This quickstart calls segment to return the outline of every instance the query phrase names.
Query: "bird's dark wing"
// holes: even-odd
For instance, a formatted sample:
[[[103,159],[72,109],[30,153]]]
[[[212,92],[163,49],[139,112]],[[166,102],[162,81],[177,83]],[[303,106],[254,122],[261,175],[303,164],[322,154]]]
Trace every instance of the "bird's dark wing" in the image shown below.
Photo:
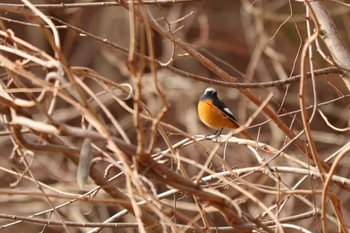
[[[237,121],[230,110],[226,106],[220,99],[213,99],[213,104],[226,116],[233,121],[238,125],[238,122]]]

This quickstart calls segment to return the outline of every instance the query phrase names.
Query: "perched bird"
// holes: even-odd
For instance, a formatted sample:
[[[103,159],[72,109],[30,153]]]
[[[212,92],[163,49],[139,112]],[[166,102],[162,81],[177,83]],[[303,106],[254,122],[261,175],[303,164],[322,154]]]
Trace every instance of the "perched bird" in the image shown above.
[[[219,136],[224,128],[228,128],[235,129],[239,127],[239,125],[236,120],[232,113],[220,99],[218,98],[216,89],[209,87],[205,91],[198,104],[198,114],[201,121],[207,126],[216,130],[215,135]],[[245,131],[240,132],[244,137],[248,139],[253,140],[249,133]]]

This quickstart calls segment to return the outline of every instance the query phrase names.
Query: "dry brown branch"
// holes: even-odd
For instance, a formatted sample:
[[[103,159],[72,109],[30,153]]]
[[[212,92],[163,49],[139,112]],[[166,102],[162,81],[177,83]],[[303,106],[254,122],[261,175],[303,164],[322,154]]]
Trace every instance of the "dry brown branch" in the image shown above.
[[[0,110],[2,163],[0,167],[0,229],[15,232],[120,232],[308,232],[349,231],[350,227],[346,220],[350,217],[349,194],[349,89],[345,83],[348,77],[347,54],[343,41],[349,40],[346,28],[348,5],[335,1],[327,2],[327,10],[321,1],[252,1],[248,0],[219,2],[187,0],[91,2],[64,1],[60,4],[23,0],[18,3],[0,3]],[[199,122],[196,108],[199,98],[208,86],[214,86],[240,123],[240,127],[218,137],[213,134]],[[240,133],[247,131],[255,140],[240,139]]]

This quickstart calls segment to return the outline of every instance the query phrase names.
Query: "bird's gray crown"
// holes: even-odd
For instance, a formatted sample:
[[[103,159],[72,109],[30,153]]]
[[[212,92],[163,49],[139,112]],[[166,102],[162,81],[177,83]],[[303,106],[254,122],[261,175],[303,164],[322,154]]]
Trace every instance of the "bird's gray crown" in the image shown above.
[[[216,93],[217,92],[215,88],[211,87],[209,87],[205,90],[205,94],[210,93]]]

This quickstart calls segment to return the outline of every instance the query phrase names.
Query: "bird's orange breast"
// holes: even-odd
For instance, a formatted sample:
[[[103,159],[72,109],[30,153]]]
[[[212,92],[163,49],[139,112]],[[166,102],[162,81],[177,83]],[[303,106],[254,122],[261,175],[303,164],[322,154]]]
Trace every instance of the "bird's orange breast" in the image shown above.
[[[203,123],[209,127],[214,129],[217,130],[224,128],[238,128],[238,125],[228,117],[216,107],[213,104],[212,100],[209,99],[204,101],[200,101],[198,105],[198,114],[200,119]]]

